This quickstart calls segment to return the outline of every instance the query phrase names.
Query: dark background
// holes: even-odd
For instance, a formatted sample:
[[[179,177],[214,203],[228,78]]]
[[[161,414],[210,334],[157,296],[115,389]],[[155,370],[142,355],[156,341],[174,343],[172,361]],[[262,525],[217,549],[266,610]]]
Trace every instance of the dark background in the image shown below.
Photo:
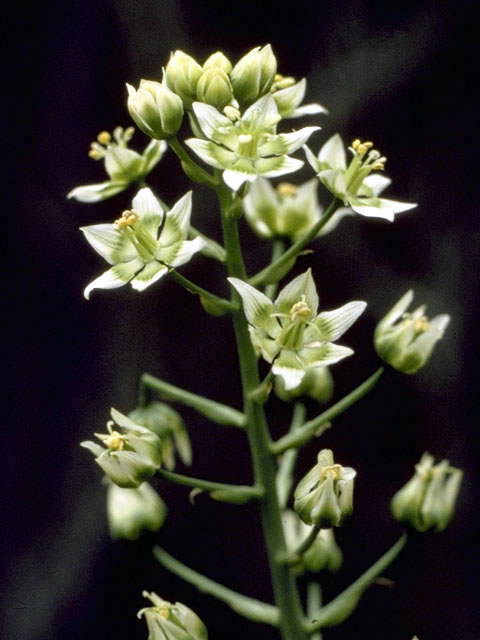
[[[7,640],[146,638],[145,626],[134,615],[143,604],[142,588],[188,604],[204,618],[212,638],[277,638],[275,631],[243,621],[227,608],[166,573],[152,558],[150,546],[157,541],[189,565],[239,591],[267,600],[271,595],[255,505],[236,507],[214,503],[201,495],[191,507],[186,489],[156,483],[171,512],[164,529],[134,544],[109,542],[100,474],[90,455],[77,444],[103,428],[111,405],[127,413],[135,406],[138,376],[145,370],[178,385],[239,407],[240,394],[229,320],[201,316],[196,300],[167,280],[140,295],[128,288],[94,293],[87,303],[81,291],[105,266],[76,230],[82,225],[112,220],[130,204],[131,192],[97,205],[85,205],[64,199],[71,187],[104,180],[102,168],[87,157],[89,143],[100,130],[131,124],[125,105],[125,81],[136,85],[141,77],[158,79],[172,49],[181,48],[201,61],[219,48],[235,61],[256,44],[272,43],[282,73],[308,78],[308,101],[319,101],[331,110],[311,144],[315,152],[327,137],[339,130],[346,140],[370,137],[389,159],[386,173],[395,179],[388,195],[420,204],[391,224],[354,217],[343,222],[335,233],[314,245],[316,255],[299,261],[295,274],[312,264],[323,308],[333,308],[355,297],[369,301],[368,310],[343,342],[355,348],[356,356],[334,368],[337,399],[378,367],[370,337],[377,321],[408,287],[415,287],[417,301],[428,303],[431,314],[450,312],[453,321],[427,368],[415,376],[385,376],[374,393],[336,421],[320,445],[333,448],[339,461],[358,469],[354,516],[336,536],[346,555],[341,574],[324,579],[327,598],[335,595],[392,544],[402,529],[389,517],[388,499],[407,479],[424,449],[465,469],[466,475],[455,520],[443,534],[418,536],[386,574],[396,585],[370,588],[350,621],[324,634],[327,639],[363,638],[477,640],[480,634],[475,606],[478,597],[477,456],[474,439],[478,418],[479,187],[475,169],[478,140],[478,85],[473,3],[360,1],[273,3],[243,1],[235,4],[168,0],[56,1],[14,4],[6,28],[3,135],[4,184],[7,194],[3,226],[5,245],[3,342],[6,348],[2,438],[2,513],[6,566],[1,583],[0,629]],[[194,475],[240,483],[250,481],[249,456],[242,434],[214,425],[186,409],[184,415],[194,446]],[[172,153],[167,155],[154,176],[155,186],[170,205],[189,188]],[[193,220],[198,227],[218,238],[218,214],[208,190],[195,188]],[[222,270],[199,256],[181,271],[219,293],[226,293]],[[268,247],[245,232],[246,256],[252,272],[268,260]],[[285,431],[290,411],[274,401],[269,412],[276,436]],[[318,447],[314,442],[301,454],[299,475],[313,463]],[[148,141],[138,132],[133,141],[141,149]],[[310,178],[307,169],[292,181]],[[309,416],[319,410],[311,403]]]

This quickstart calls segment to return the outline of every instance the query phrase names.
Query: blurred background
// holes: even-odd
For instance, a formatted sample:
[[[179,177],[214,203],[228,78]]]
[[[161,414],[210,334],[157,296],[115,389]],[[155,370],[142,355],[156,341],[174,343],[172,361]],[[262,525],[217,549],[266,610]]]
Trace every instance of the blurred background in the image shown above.
[[[131,124],[126,107],[125,81],[136,85],[141,78],[158,80],[172,50],[181,49],[202,61],[219,48],[235,62],[254,46],[271,42],[282,74],[308,78],[307,102],[317,101],[329,108],[329,116],[299,120],[291,125],[323,124],[310,143],[314,152],[336,130],[347,140],[370,138],[388,158],[387,173],[394,180],[387,196],[418,203],[418,209],[398,216],[395,224],[352,217],[314,246],[314,255],[299,261],[294,275],[311,263],[324,310],[354,299],[368,300],[368,310],[344,340],[357,354],[333,369],[338,399],[379,366],[370,338],[378,320],[408,288],[414,287],[417,301],[428,303],[430,314],[450,313],[453,321],[427,367],[416,376],[387,375],[372,394],[339,418],[322,440],[339,461],[358,470],[354,516],[336,535],[346,557],[340,574],[325,578],[326,599],[335,595],[390,547],[402,530],[389,515],[389,498],[409,477],[425,449],[467,471],[455,520],[443,534],[415,538],[400,559],[385,573],[392,585],[370,587],[350,621],[325,633],[325,639],[369,638],[478,640],[478,457],[474,437],[478,420],[479,279],[478,84],[473,2],[349,0],[330,2],[299,0],[289,6],[248,0],[232,4],[186,0],[20,0],[12,6],[5,42],[4,186],[7,190],[4,230],[4,337],[6,378],[1,455],[4,570],[0,582],[0,631],[5,640],[146,638],[146,626],[135,618],[145,588],[171,601],[180,600],[200,614],[213,639],[278,638],[275,631],[252,624],[162,570],[150,552],[157,542],[185,563],[236,590],[270,601],[271,592],[255,505],[232,507],[199,496],[192,507],[185,489],[155,481],[170,510],[164,529],[133,544],[109,541],[100,469],[78,443],[103,430],[112,406],[126,413],[136,406],[138,378],[145,370],[177,385],[239,407],[240,392],[229,320],[202,315],[197,301],[167,279],[140,295],[128,288],[94,293],[88,303],[81,292],[105,267],[77,230],[79,226],[113,220],[131,203],[132,191],[94,206],[65,200],[66,193],[77,185],[104,181],[103,167],[86,157],[97,132]],[[249,453],[241,433],[211,424],[191,411],[181,409],[195,449],[192,475],[237,483],[250,482]],[[170,205],[190,187],[172,153],[166,154],[151,181]],[[205,232],[220,238],[217,205],[205,187],[194,188],[193,223]],[[181,272],[222,295],[227,292],[221,267],[197,256]],[[270,247],[241,226],[250,273],[267,263]],[[276,437],[286,429],[291,410],[273,400],[269,413]],[[312,465],[319,447],[315,441],[301,453],[298,478]],[[308,168],[288,179],[297,183],[312,177]],[[137,131],[132,145],[141,150],[148,140]],[[321,410],[310,402],[309,417]]]

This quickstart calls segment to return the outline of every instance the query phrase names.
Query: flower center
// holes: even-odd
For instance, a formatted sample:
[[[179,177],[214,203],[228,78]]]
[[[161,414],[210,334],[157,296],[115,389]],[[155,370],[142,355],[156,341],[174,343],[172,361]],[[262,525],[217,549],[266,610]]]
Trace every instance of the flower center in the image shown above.
[[[110,436],[107,437],[104,441],[105,444],[109,449],[118,451],[123,449],[124,443],[124,437],[116,430],[112,431]]]
[[[133,210],[125,210],[119,219],[115,220],[114,224],[117,230],[121,231],[125,229],[134,225],[138,218],[138,214]]]
[[[326,477],[330,474],[333,474],[334,478],[337,479],[342,475],[343,471],[343,467],[339,464],[334,464],[332,465],[323,467],[321,473],[322,476]]]
[[[277,187],[277,192],[279,196],[283,198],[288,197],[294,197],[296,194],[298,189],[295,185],[285,182],[281,182]]]
[[[291,307],[290,312],[290,317],[292,322],[296,322],[297,318],[304,320],[307,319],[311,316],[312,312],[311,308],[306,304],[305,299],[305,295],[301,295],[301,300],[296,303]]]
[[[373,142],[369,141],[362,142],[360,139],[355,139],[352,143],[350,150],[354,156],[349,165],[345,173],[345,179],[347,190],[352,196],[356,195],[365,178],[374,170],[384,170],[387,158],[381,155],[379,151],[373,149]]]

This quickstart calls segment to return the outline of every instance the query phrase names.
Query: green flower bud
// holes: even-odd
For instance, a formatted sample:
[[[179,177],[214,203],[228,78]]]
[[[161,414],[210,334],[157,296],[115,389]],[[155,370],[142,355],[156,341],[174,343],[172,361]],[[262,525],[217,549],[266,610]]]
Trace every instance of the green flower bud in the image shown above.
[[[96,461],[110,479],[120,487],[129,488],[136,488],[147,478],[153,475],[160,466],[162,458],[162,446],[159,437],[151,431],[133,422],[128,418],[113,408],[111,414],[113,420],[107,423],[108,434],[94,434],[98,439],[102,441],[106,448],[92,441],[85,441],[80,444],[91,451],[96,457]],[[113,429],[115,422],[122,432]]]
[[[218,51],[210,56],[206,61],[203,66],[203,70],[209,69],[213,67],[218,68],[228,74],[232,71],[232,64],[228,59],[223,53]]]
[[[167,404],[158,402],[152,402],[146,407],[139,407],[128,414],[130,419],[153,432],[159,437],[162,443],[162,462],[168,470],[172,470],[175,466],[175,451],[177,451],[182,461],[185,465],[190,465],[192,460],[192,452],[189,437],[183,420],[179,413]]]
[[[148,483],[144,482],[139,488],[122,488],[113,483],[109,485],[107,492],[107,512],[110,534],[113,539],[119,539],[136,540],[144,530],[157,531],[163,525],[167,513],[167,509],[165,504],[158,494]]]
[[[396,520],[407,523],[417,530],[422,532],[431,529],[438,531],[444,530],[453,517],[456,500],[458,495],[463,476],[463,472],[459,469],[450,466],[448,460],[443,460],[438,464],[434,466],[434,458],[426,452],[415,467],[415,475],[406,485],[395,494],[391,502],[392,514]]]
[[[148,640],[208,640],[208,635],[207,630],[205,626],[198,616],[190,609],[181,603],[177,602],[174,604],[162,600],[159,596],[152,592],[143,591],[142,595],[151,601],[153,606],[144,608],[139,611],[137,615],[140,619],[143,615],[146,621],[149,633]]]
[[[318,462],[299,483],[294,494],[294,509],[305,524],[314,524],[323,528],[328,528],[341,525],[345,517],[351,514],[353,510],[353,483],[356,472],[351,468],[342,466],[334,463],[332,450],[324,449],[318,455]]]
[[[374,339],[375,349],[381,358],[394,368],[404,373],[411,374],[415,373],[425,365],[430,357],[436,342],[443,336],[444,332],[450,321],[450,316],[445,314],[439,315],[429,321],[425,314],[426,307],[422,305],[411,313],[405,312],[413,299],[413,291],[409,290],[394,306],[380,322],[375,330]]]
[[[333,394],[333,378],[328,367],[319,366],[311,369],[307,369],[305,375],[298,386],[289,390],[285,389],[285,384],[283,378],[279,376],[275,377],[274,389],[277,396],[284,401],[289,401],[302,395],[306,395],[322,403],[328,402],[331,398]]]
[[[197,97],[198,101],[206,103],[215,107],[221,111],[226,105],[230,103],[233,97],[233,93],[231,83],[229,77],[222,69],[213,66],[205,70],[199,80],[197,87]]]
[[[139,89],[135,90],[132,86],[127,84],[128,94],[129,94],[127,104],[131,116],[139,128],[147,135],[155,139],[165,139],[176,134],[180,128],[183,117],[183,107],[182,100],[165,85],[154,81],[141,80]]]
[[[176,50],[171,56],[165,70],[165,78],[167,86],[181,98],[186,109],[190,109],[193,102],[196,98],[197,85],[203,71],[201,66],[190,56],[180,50]]]
[[[242,105],[246,105],[250,104],[267,93],[270,89],[273,83],[277,68],[277,62],[270,45],[262,47],[256,47],[243,57],[234,67],[231,72],[231,80],[235,97]]]

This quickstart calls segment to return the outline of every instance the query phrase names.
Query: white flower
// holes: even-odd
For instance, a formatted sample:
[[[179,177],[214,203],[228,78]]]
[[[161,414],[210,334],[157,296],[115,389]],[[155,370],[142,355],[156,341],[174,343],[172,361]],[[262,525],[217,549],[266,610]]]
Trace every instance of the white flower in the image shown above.
[[[122,488],[113,483],[108,485],[107,494],[107,512],[110,534],[115,539],[136,540],[144,530],[157,531],[163,525],[167,511],[166,505],[155,490],[146,482],[135,488]]]
[[[111,197],[127,189],[130,184],[142,180],[154,167],[160,160],[168,147],[165,141],[152,140],[141,154],[127,147],[128,143],[134,132],[134,128],[130,127],[125,130],[118,126],[113,133],[113,139],[109,133],[104,131],[99,134],[96,141],[91,144],[90,157],[96,160],[103,159],[106,171],[110,180],[97,184],[79,186],[70,191],[67,197],[88,203],[101,201]]]
[[[287,391],[296,387],[301,383],[307,369],[334,364],[353,353],[352,349],[333,344],[355,321],[366,307],[366,303],[359,301],[351,302],[333,311],[317,314],[319,301],[310,269],[290,282],[280,293],[274,302],[258,290],[239,279],[229,278],[230,282],[241,296],[246,317],[250,325],[250,335],[253,346],[267,362],[273,363],[272,370],[274,374],[282,377]]]
[[[207,640],[208,636],[207,630],[204,624],[198,616],[189,608],[180,602],[172,603],[165,601],[153,592],[145,591],[141,594],[152,602],[152,606],[141,609],[137,614],[137,618],[145,617],[149,633],[148,640]]]
[[[328,110],[320,104],[316,103],[301,105],[305,95],[306,89],[306,79],[304,78],[297,83],[292,77],[284,77],[277,73],[271,91],[279,112],[282,118],[294,118],[309,115],[313,115],[322,113],[327,114]]]
[[[191,207],[191,191],[182,197],[171,210],[165,212],[149,188],[139,190],[132,203],[132,210],[125,211],[114,224],[99,224],[81,228],[88,242],[103,258],[113,266],[86,287],[84,294],[88,300],[91,291],[96,288],[112,289],[122,286],[128,282],[138,291],[142,291],[165,275],[170,267],[177,267],[189,261],[194,254],[204,248],[205,242],[198,237],[191,241],[186,240],[190,223]]]
[[[193,103],[193,109],[201,130],[207,139],[191,138],[185,142],[198,156],[208,164],[223,171],[223,179],[230,188],[236,191],[246,182],[254,182],[260,174],[265,177],[275,177],[296,171],[303,166],[303,162],[287,156],[303,146],[310,136],[319,127],[306,127],[300,130],[285,134],[276,134],[276,127],[281,118],[272,95],[265,95],[248,108],[241,117],[239,110],[226,106],[225,111],[230,117],[223,115],[212,106],[197,102]]]
[[[333,195],[342,200],[346,206],[350,206],[355,212],[368,217],[378,217],[393,221],[395,214],[414,208],[416,204],[406,203],[380,198],[379,194],[392,182],[389,178],[370,172],[383,170],[386,158],[381,156],[379,152],[371,148],[374,143],[355,140],[349,149],[353,154],[353,158],[347,167],[345,148],[339,135],[335,134],[322,147],[317,158],[306,145],[305,150],[308,162],[317,173],[320,180]]]

